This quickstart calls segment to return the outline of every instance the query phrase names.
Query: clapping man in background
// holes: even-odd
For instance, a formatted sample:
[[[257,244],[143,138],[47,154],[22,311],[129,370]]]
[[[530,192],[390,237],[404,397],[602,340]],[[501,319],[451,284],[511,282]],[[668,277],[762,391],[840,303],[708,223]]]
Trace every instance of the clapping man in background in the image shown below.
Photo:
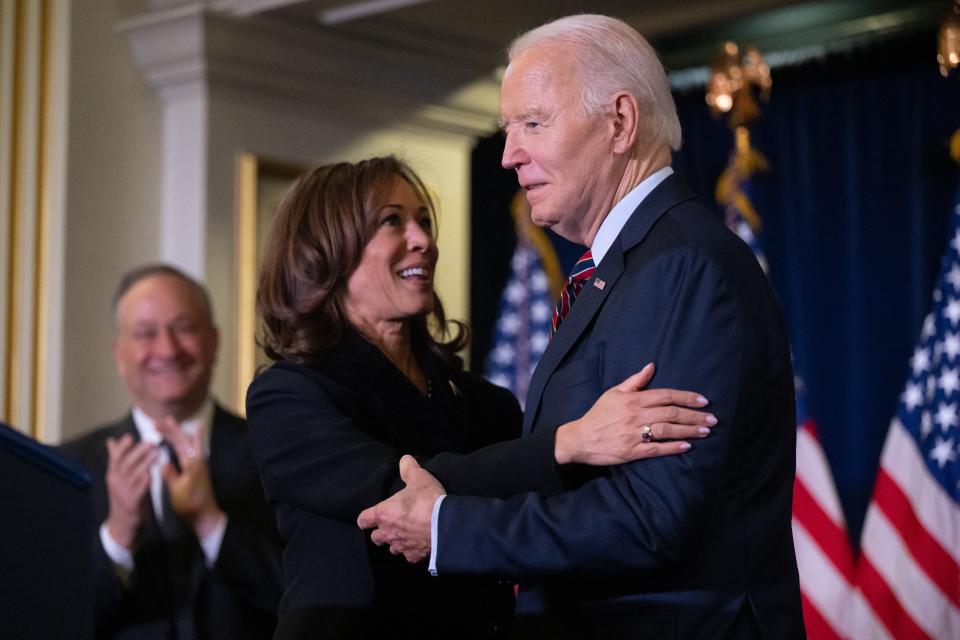
[[[209,298],[202,284],[168,265],[147,265],[124,275],[113,299],[115,330],[113,353],[118,373],[128,387],[133,407],[127,416],[63,446],[64,451],[88,465],[94,477],[94,520],[99,528],[95,546],[95,623],[97,638],[270,638],[275,624],[275,610],[280,594],[279,541],[252,458],[245,421],[218,406],[208,393],[219,342]]]

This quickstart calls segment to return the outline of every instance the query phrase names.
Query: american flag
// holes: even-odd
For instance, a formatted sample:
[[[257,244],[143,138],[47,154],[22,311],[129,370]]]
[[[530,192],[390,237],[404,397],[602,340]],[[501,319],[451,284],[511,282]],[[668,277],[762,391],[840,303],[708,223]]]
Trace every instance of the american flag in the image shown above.
[[[531,375],[549,342],[553,298],[550,281],[545,270],[546,257],[540,251],[552,250],[542,242],[535,244],[524,232],[518,232],[517,244],[512,260],[510,277],[501,297],[492,348],[487,358],[485,376],[493,383],[511,390],[523,407]],[[544,233],[538,229],[531,229],[533,233]]]
[[[809,640],[831,640],[849,637],[849,613],[854,577],[854,563],[844,516],[828,461],[821,446],[814,421],[807,415],[803,380],[798,376],[795,381],[798,425],[792,525],[800,580],[804,621]],[[750,148],[746,134],[738,132],[738,149],[731,157],[728,167],[718,182],[717,197],[724,206],[726,225],[750,246],[765,272],[769,269],[758,235],[748,218],[758,225],[759,219],[750,202],[750,177],[756,170],[766,169],[766,161],[758,152]]]
[[[960,443],[960,253],[960,193],[958,189],[951,221],[950,241],[932,299],[932,311],[924,321],[921,334],[910,362],[910,374],[887,433],[871,503],[866,514],[857,573],[858,585],[853,611],[853,638],[928,638],[954,640],[960,638]]]
[[[794,486],[792,526],[800,581],[804,622],[809,640],[831,640],[849,637],[849,614],[854,578],[854,562],[843,512],[834,483],[830,467],[821,445],[815,423],[807,414],[805,408],[805,393],[802,380],[798,377],[796,383],[798,432],[797,439],[796,473]]]

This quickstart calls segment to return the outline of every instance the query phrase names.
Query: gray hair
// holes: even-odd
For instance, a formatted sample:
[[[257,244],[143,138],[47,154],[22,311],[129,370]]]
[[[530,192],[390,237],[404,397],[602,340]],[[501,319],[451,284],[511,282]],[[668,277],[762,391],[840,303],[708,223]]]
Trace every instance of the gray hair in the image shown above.
[[[201,303],[202,308],[211,326],[214,322],[212,307],[209,294],[205,286],[181,270],[168,264],[155,263],[140,266],[130,270],[123,274],[112,298],[111,308],[116,322],[119,304],[128,291],[137,283],[149,277],[158,276],[166,276],[176,278],[187,284],[194,292]]]
[[[681,128],[664,70],[654,49],[636,30],[620,20],[603,15],[581,14],[562,18],[533,29],[521,35],[510,46],[508,54],[510,62],[527,50],[540,46],[558,44],[572,48],[581,72],[582,87],[581,96],[586,113],[601,113],[607,110],[610,98],[619,91],[629,91],[639,101],[647,132],[656,140],[669,145],[671,149],[678,150],[681,145]]]

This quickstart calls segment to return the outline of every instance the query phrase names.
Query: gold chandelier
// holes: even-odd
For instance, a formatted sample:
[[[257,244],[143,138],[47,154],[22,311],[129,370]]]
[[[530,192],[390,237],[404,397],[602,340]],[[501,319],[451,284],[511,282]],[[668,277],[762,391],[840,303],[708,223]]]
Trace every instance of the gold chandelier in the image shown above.
[[[706,100],[713,113],[717,115],[729,113],[730,125],[733,129],[747,124],[759,117],[759,107],[754,92],[754,88],[761,101],[767,101],[772,85],[771,73],[769,66],[755,47],[749,47],[741,56],[741,50],[735,42],[725,42],[711,64]]]
[[[942,21],[938,34],[938,51],[937,58],[941,74],[946,78],[952,69],[960,66],[960,0],[955,0]]]

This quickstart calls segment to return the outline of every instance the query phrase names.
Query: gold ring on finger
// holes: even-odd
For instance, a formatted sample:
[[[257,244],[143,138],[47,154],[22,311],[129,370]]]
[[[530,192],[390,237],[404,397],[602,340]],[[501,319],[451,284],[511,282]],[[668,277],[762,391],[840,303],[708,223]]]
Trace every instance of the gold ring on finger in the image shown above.
[[[640,430],[641,432],[641,440],[646,443],[653,441],[652,425],[646,424],[641,426]]]

